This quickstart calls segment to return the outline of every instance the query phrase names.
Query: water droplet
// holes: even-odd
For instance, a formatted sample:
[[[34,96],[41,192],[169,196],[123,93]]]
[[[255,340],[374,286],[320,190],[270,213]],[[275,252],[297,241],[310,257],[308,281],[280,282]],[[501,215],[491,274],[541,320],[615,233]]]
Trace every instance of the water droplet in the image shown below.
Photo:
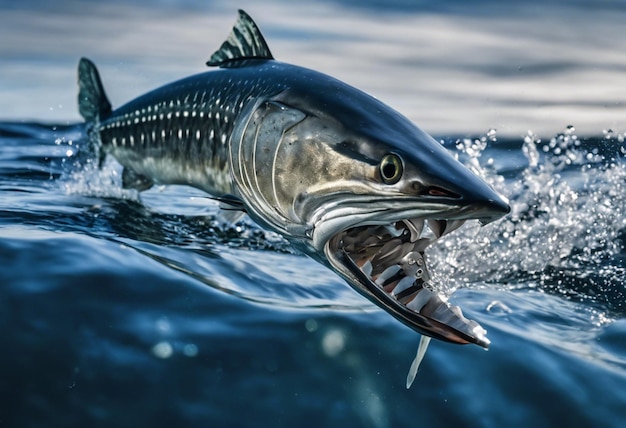
[[[512,311],[507,305],[500,301],[496,300],[494,300],[488,304],[486,308],[487,312],[499,314],[507,314],[512,312]]]
[[[160,332],[165,333],[169,332],[171,330],[171,326],[167,317],[161,317],[163,318],[159,318],[156,322],[156,327]]]
[[[317,331],[318,328],[318,324],[316,320],[314,319],[307,319],[305,322],[305,327],[308,332],[313,332]]]
[[[173,349],[171,345],[167,342],[160,342],[153,346],[152,351],[153,355],[158,358],[165,359],[170,358],[173,354]]]
[[[345,346],[345,338],[344,333],[336,329],[327,331],[322,340],[322,348],[325,354],[330,357],[335,357],[344,350]]]
[[[533,168],[538,166],[539,160],[539,154],[537,150],[536,143],[537,140],[534,134],[530,130],[525,138],[522,148],[523,153],[529,162],[529,166]],[[544,150],[546,148],[544,145]]]
[[[194,357],[198,355],[198,347],[194,344],[185,344],[183,348],[183,354],[188,357]]]

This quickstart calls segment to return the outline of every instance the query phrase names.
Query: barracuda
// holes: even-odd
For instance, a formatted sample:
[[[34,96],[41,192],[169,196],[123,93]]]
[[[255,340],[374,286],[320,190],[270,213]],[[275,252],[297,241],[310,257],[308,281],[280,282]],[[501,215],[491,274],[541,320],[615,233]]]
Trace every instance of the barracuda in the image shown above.
[[[488,348],[485,329],[464,317],[458,307],[452,306],[430,286],[425,254],[426,247],[472,218],[487,224],[509,212],[509,204],[490,187],[453,158],[439,143],[395,110],[363,92],[320,72],[275,61],[259,29],[247,14],[239,10],[239,17],[227,39],[206,64],[217,69],[171,83],[144,95],[113,111],[93,62],[83,58],[79,64],[79,109],[86,122],[89,138],[100,149],[101,159],[110,154],[123,166],[122,186],[144,191],[154,184],[186,184],[202,189],[228,205],[245,212],[260,225],[281,234],[302,251],[332,269],[367,298],[422,335],[460,344],[473,343]],[[415,370],[428,342],[421,343]]]

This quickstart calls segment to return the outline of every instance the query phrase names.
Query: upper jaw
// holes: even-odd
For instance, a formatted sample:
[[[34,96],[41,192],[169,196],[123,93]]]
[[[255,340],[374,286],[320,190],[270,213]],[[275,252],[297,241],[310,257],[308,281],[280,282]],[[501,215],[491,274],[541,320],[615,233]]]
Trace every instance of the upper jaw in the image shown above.
[[[447,220],[460,220],[477,219],[484,225],[500,218],[509,212],[510,208],[507,202],[500,198],[494,201],[482,201],[478,203],[467,203],[462,200],[457,200],[430,198],[401,197],[371,198],[351,197],[347,196],[342,198],[341,202],[321,204],[321,208],[314,211],[308,223],[313,225],[311,236],[313,247],[319,251],[323,250],[328,241],[339,232],[345,230],[362,225],[389,224],[399,221],[416,218]]]

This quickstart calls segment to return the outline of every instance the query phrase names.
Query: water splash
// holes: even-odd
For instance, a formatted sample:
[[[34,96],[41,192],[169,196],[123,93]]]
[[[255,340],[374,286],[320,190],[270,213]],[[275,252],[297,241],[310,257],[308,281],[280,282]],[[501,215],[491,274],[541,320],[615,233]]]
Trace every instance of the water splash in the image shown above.
[[[121,165],[112,159],[108,159],[100,164],[94,148],[83,135],[81,139],[75,140],[59,137],[55,140],[56,146],[67,147],[65,155],[61,160],[62,175],[59,182],[67,194],[98,197],[103,198],[114,198],[135,201],[139,201],[139,193],[134,190],[123,189],[121,184],[122,169]]]
[[[472,283],[490,282],[509,289],[527,287],[561,294],[568,297],[601,303],[613,310],[623,311],[625,294],[623,241],[626,228],[626,168],[623,161],[624,153],[623,136],[607,131],[602,139],[583,140],[576,137],[574,126],[568,126],[565,131],[544,142],[531,132],[525,136],[521,149],[528,165],[512,174],[498,171],[492,158],[483,159],[482,155],[488,143],[497,142],[493,131],[481,138],[460,140],[456,142],[457,157],[476,173],[509,198],[512,208],[511,214],[502,220],[484,227],[474,224],[464,228],[433,246],[430,255],[437,281],[449,292]],[[512,153],[520,147],[510,143],[507,148]]]

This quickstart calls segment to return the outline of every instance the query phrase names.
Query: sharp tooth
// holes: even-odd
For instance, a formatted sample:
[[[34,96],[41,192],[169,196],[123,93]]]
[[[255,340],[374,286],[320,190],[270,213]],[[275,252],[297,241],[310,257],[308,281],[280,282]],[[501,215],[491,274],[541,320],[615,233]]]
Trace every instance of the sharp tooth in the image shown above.
[[[401,238],[394,238],[385,244],[379,252],[372,258],[372,264],[374,267],[372,275],[379,275],[390,266],[396,264],[406,253],[410,251],[413,244],[409,243],[402,244]]]
[[[462,226],[465,222],[465,220],[451,220],[447,222],[447,225],[444,232],[443,231],[443,235],[447,234],[457,229]]]
[[[403,222],[409,231],[410,231],[411,235],[410,241],[415,242],[420,236],[423,230],[424,224],[424,219],[416,218],[417,219],[404,220]]]
[[[405,274],[401,270],[398,272],[393,276],[387,279],[382,285],[383,289],[388,293],[392,293],[394,290],[402,281],[403,280],[407,278]],[[410,283],[410,278],[409,281]]]
[[[413,249],[412,251],[420,253],[423,253],[427,247],[431,244],[433,240],[428,238],[421,238],[414,243]]]
[[[398,298],[399,299],[403,297],[402,292],[408,289],[412,286],[416,279],[408,277],[404,277],[396,286],[393,291],[394,296]]]
[[[434,297],[436,297],[435,293],[427,289],[422,287],[416,294],[412,300],[406,304],[407,307],[419,313],[430,300]]]
[[[402,304],[408,307],[408,304],[412,302],[419,294],[422,289],[423,289],[422,284],[417,282],[413,282],[411,286],[407,288],[396,296],[397,300]]]
[[[372,265],[370,261],[367,261],[361,268],[361,269],[367,276],[371,276],[372,269]]]
[[[428,219],[427,223],[430,229],[433,233],[437,239],[442,236],[446,228],[447,222],[446,220],[438,220]]]
[[[376,245],[378,246],[372,246],[360,249],[355,255],[355,259],[372,259],[376,254],[380,252],[380,246]]]
[[[379,285],[385,284],[386,280],[393,277],[401,270],[400,266],[394,265],[389,267],[381,274],[376,278],[375,282]]]

